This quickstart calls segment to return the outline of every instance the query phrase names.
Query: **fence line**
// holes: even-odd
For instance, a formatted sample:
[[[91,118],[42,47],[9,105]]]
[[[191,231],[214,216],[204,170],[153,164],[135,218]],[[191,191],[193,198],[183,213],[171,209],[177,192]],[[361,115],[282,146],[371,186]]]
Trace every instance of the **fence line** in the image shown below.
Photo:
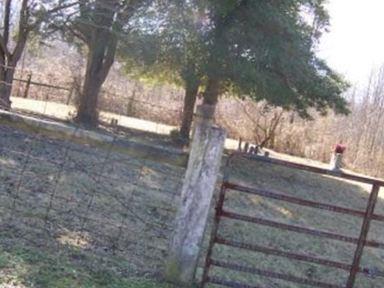
[[[177,108],[167,106],[147,100],[139,99],[135,92],[131,97],[126,97],[123,93],[111,92],[114,86],[103,88],[99,97],[99,109],[106,112],[115,113],[120,117],[127,116],[153,121],[159,123],[165,123],[169,125],[178,125],[182,117],[182,102],[179,103]],[[0,84],[11,86],[14,90],[12,94],[18,97],[47,101],[52,102],[56,102],[67,105],[76,105],[78,94],[82,92],[77,90],[75,82],[73,82],[67,86],[33,80],[35,72],[23,71],[27,76],[24,80],[23,75],[15,75],[13,85],[0,80]]]
[[[16,81],[24,83],[29,83],[30,85],[34,85],[43,87],[56,89],[58,90],[62,90],[71,91],[71,88],[59,86],[47,84],[46,83],[42,83],[34,81],[24,80],[25,79],[14,78],[14,81]],[[31,73],[30,75],[32,75]],[[27,98],[26,96],[25,98]]]
[[[2,126],[0,130],[0,154],[2,161],[0,169],[0,226],[7,230],[7,234],[0,236],[0,247],[8,247],[4,243],[11,243],[15,246],[25,243],[25,247],[45,247],[51,253],[55,253],[57,247],[83,245],[88,255],[110,259],[116,256],[122,257],[127,264],[137,266],[137,271],[149,275],[157,275],[161,270],[169,235],[172,231],[172,220],[176,211],[176,195],[180,188],[183,169],[165,164],[157,163],[115,152],[116,141],[111,142],[105,149],[74,143],[70,140],[75,136],[76,131],[65,141],[44,138],[40,125],[33,135]]]

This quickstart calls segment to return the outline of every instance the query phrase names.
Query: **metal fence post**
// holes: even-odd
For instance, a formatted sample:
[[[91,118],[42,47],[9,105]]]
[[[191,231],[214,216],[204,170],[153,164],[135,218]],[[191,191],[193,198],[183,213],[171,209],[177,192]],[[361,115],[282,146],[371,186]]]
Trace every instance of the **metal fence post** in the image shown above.
[[[224,144],[226,137],[225,130],[212,126],[213,106],[204,105],[199,107],[195,124],[194,136],[192,142],[188,165],[183,185],[181,197],[181,204],[176,218],[175,229],[170,245],[169,256],[167,260],[165,273],[166,279],[180,286],[188,287],[193,284],[203,237],[214,192],[220,166]]]
[[[72,82],[72,84],[69,91],[67,98],[66,105],[70,105],[72,98],[74,88],[74,84]]]
[[[372,187],[366,210],[364,219],[362,225],[361,231],[351,268],[349,277],[347,281],[346,288],[353,288],[355,283],[356,277],[359,271],[361,259],[363,255],[364,249],[367,239],[370,227],[370,223],[374,212],[378,197],[380,190],[380,185],[375,183]]]
[[[24,91],[24,98],[27,98],[29,94],[30,84],[31,86],[32,73],[29,73],[28,76],[26,83],[26,87]]]

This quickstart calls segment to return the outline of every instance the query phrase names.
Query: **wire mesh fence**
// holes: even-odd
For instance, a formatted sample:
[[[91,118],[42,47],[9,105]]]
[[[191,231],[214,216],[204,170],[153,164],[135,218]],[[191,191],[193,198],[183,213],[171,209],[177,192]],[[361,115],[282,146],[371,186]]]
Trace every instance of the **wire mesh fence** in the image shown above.
[[[109,85],[106,84],[100,93],[98,106],[99,110],[112,113],[118,115],[131,117],[148,120],[158,123],[162,123],[170,125],[176,125],[181,121],[183,103],[181,95],[167,95],[167,98],[171,97],[175,98],[170,104],[169,100],[166,106],[162,98],[162,89],[158,88],[147,91],[141,86],[131,82],[123,83],[116,81]],[[12,96],[14,97],[68,105],[76,107],[78,103],[81,92],[81,79],[72,78],[63,79],[60,75],[49,73],[39,73],[38,71],[25,69],[15,69],[15,77],[12,84],[1,82],[1,85],[10,86],[12,90]]]
[[[166,253],[168,239],[172,231],[172,225],[182,178],[184,172],[182,168],[138,158],[116,152],[116,140],[104,146],[75,143],[73,136],[63,140],[48,138],[41,133],[39,127],[32,134],[4,126],[0,126],[0,232],[0,246],[5,247],[16,245],[30,245],[54,251],[60,249],[76,249],[93,256],[104,258],[118,257],[130,263],[127,273],[156,275],[162,268],[163,260]]]

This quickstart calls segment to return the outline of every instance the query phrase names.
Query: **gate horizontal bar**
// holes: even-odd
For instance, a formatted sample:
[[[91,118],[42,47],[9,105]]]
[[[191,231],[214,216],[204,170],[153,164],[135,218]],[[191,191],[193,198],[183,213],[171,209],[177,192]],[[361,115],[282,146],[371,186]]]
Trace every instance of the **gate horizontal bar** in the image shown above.
[[[217,238],[215,243],[219,244],[251,251],[256,252],[283,257],[296,260],[308,262],[322,265],[330,267],[338,268],[343,270],[350,271],[351,265],[344,263],[333,261],[301,254],[293,253],[271,248],[261,246],[252,244],[242,243],[235,241],[228,240],[221,238]]]
[[[262,162],[274,164],[287,167],[311,172],[319,174],[328,175],[336,177],[369,184],[375,184],[380,186],[384,186],[384,180],[375,178],[367,177],[362,176],[341,171],[334,171],[324,168],[293,162],[288,161],[274,158],[256,155],[250,155],[241,153],[237,153],[242,157],[247,158],[251,160],[256,160]]]
[[[302,278],[296,276],[274,272],[266,270],[259,269],[252,267],[239,265],[237,264],[211,259],[211,264],[214,266],[223,268],[240,272],[256,274],[264,277],[277,279],[284,280],[290,282],[307,285],[314,287],[327,288],[344,288],[344,286],[337,285],[329,283]]]
[[[247,243],[243,243],[236,241],[228,240],[218,237],[215,239],[215,243],[235,248],[243,249],[255,252],[283,257],[296,260],[337,268],[347,271],[351,269],[352,265],[335,261],[315,257],[302,254],[293,253],[280,250]],[[368,277],[384,277],[384,272],[373,269],[368,268],[359,268],[359,272]]]
[[[330,232],[313,229],[297,226],[260,218],[248,216],[226,211],[222,211],[222,216],[231,219],[244,221],[270,227],[277,228],[283,230],[291,231],[304,234],[341,241],[349,243],[358,244],[358,238],[351,237]],[[384,249],[384,243],[373,241],[366,241],[365,246],[376,248]]]
[[[365,212],[363,211],[356,210],[338,206],[312,201],[290,196],[284,195],[280,193],[275,191],[257,188],[251,188],[236,184],[227,182],[223,184],[228,188],[237,191],[243,192],[254,195],[262,196],[268,198],[279,200],[295,204],[303,206],[312,207],[318,209],[325,210],[338,213],[351,215],[363,218],[365,217]],[[384,222],[384,216],[374,214],[371,219],[380,221]]]
[[[217,277],[215,277],[211,276],[213,277],[208,277],[207,282],[213,284],[215,284],[228,287],[237,288],[262,288],[259,286],[253,286],[246,284],[234,281],[232,281],[221,279]]]

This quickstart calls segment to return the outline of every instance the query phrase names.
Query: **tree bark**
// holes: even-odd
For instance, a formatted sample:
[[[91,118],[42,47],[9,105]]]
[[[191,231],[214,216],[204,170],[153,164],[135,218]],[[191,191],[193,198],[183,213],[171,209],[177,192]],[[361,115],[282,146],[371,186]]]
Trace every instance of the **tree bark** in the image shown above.
[[[97,126],[98,122],[98,111],[97,107],[99,94],[103,83],[105,79],[102,79],[100,72],[103,68],[103,62],[104,58],[103,47],[97,47],[95,48],[91,47],[88,54],[86,71],[85,78],[80,99],[76,118],[75,120],[80,123],[91,127]]]
[[[195,83],[186,83],[186,88],[184,100],[184,105],[183,110],[182,121],[180,129],[180,137],[184,139],[189,139],[189,137],[192,125],[194,110],[195,105],[197,97],[197,95],[199,87],[199,83],[197,82]]]
[[[95,11],[93,12],[95,20],[98,24],[98,26],[87,26],[91,29],[90,34],[87,34],[85,38],[88,50],[87,64],[85,78],[76,116],[74,120],[87,126],[94,127],[98,125],[98,100],[101,88],[105,80],[114,61],[117,47],[117,37],[112,30],[115,19],[117,1],[113,0],[108,8],[100,1],[96,1]]]
[[[29,35],[30,31],[28,24],[29,15],[28,8],[28,0],[23,0],[21,4],[18,28],[18,33],[15,45],[12,52],[8,46],[9,44],[11,20],[11,12],[12,0],[6,0],[5,5],[3,25],[3,34],[0,34],[0,107],[6,110],[10,110],[11,106],[11,102],[10,100],[15,70],[18,62],[25,48],[27,39]]]
[[[215,105],[217,104],[220,93],[220,84],[221,86],[220,80],[219,80],[212,77],[208,79],[208,82],[207,87],[204,93],[204,99],[203,103],[206,104],[211,105]]]
[[[12,85],[13,81],[14,67],[9,67],[10,58],[12,56],[8,48],[9,34],[10,26],[10,22],[11,4],[12,0],[6,0],[4,8],[3,30],[3,34],[0,40],[1,43],[0,56],[0,108],[7,110],[10,110],[11,106],[10,96],[11,96]]]
[[[1,67],[0,72],[0,107],[1,109],[10,110],[11,106],[11,102],[10,99],[12,88],[14,76],[14,68],[16,67],[10,67],[4,66],[6,67]]]
[[[16,46],[12,54],[8,50],[4,51],[1,51],[0,60],[0,106],[7,110],[11,110],[11,102],[10,100],[14,78],[15,71],[17,64],[20,59],[25,48],[29,32],[27,29],[25,29],[21,31],[20,30]]]
[[[117,39],[112,35],[103,37],[95,37],[95,41],[94,45],[90,46],[87,61],[86,73],[77,113],[75,120],[79,123],[92,127],[98,126],[98,101],[101,88],[114,61],[117,44]]]
[[[29,31],[25,30],[25,31],[19,33],[18,41],[16,45],[15,49],[12,54],[7,50],[6,51],[2,50],[0,54],[0,105],[3,109],[10,110],[11,106],[11,102],[10,100],[14,78],[15,71],[17,64],[20,59],[25,47],[29,32]]]

